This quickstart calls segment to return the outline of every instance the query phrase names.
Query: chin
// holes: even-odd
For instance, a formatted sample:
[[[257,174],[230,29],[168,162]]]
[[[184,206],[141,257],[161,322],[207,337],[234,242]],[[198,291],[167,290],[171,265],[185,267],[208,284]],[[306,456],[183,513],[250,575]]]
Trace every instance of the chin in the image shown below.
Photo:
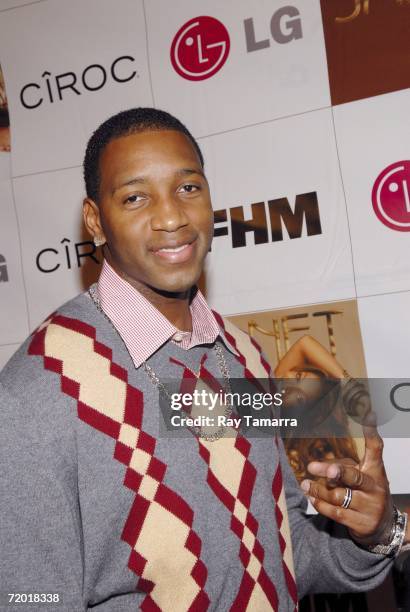
[[[156,291],[160,293],[179,294],[185,293],[191,290],[196,284],[196,280],[190,281],[186,280],[185,282],[180,281],[161,283],[153,287]]]
[[[192,289],[197,283],[200,277],[200,273],[191,273],[177,274],[173,277],[173,275],[169,275],[165,283],[163,282],[158,284],[158,288],[163,291],[173,293],[183,293],[188,291]]]

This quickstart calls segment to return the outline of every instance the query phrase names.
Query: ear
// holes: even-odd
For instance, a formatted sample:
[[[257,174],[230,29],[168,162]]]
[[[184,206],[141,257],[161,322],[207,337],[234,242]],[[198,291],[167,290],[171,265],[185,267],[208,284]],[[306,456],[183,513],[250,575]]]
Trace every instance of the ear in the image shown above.
[[[88,232],[96,243],[99,243],[99,245],[104,244],[106,241],[105,235],[101,224],[100,211],[98,205],[90,198],[85,198],[83,202],[83,213],[84,223],[86,228]]]

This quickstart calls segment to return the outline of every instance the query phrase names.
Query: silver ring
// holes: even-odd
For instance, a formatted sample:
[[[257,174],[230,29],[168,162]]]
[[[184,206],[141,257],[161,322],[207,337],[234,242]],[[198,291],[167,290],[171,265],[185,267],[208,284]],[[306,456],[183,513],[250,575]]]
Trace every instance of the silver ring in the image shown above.
[[[346,492],[345,496],[341,505],[342,508],[346,509],[349,507],[352,500],[352,489],[348,487],[346,487]]]

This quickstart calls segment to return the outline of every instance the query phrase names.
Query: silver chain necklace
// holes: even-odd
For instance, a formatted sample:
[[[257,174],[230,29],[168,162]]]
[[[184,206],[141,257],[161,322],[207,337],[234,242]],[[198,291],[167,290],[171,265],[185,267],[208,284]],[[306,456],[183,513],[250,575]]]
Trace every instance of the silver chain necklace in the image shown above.
[[[225,393],[229,393],[232,398],[232,392],[230,382],[230,375],[229,371],[222,348],[217,342],[212,346],[217,358],[218,366],[224,380]],[[143,368],[151,382],[158,390],[161,395],[171,404],[171,395],[168,389],[162,382],[151,366],[150,367],[145,360],[142,364]],[[128,353],[132,362],[134,362],[126,344],[111,320],[102,308],[100,298],[95,284],[88,288],[88,293],[92,301],[98,310],[110,324],[120,338]],[[187,426],[194,434],[210,442],[216,441],[223,436],[226,430],[226,426],[221,426],[215,433],[209,434],[203,433],[202,428],[194,426],[190,427]],[[231,400],[225,401],[225,409],[223,414],[225,420],[231,416],[232,412],[232,407]],[[199,374],[193,373],[199,380]]]

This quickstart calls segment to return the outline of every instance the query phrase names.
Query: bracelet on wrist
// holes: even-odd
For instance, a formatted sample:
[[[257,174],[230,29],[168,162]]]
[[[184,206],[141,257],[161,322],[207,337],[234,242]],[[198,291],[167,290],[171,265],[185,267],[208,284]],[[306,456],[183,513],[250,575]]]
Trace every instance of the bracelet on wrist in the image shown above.
[[[391,529],[390,540],[387,544],[380,544],[364,546],[368,551],[376,554],[380,554],[391,557],[396,557],[401,552],[406,532],[408,517],[407,513],[401,511],[396,507],[394,507],[394,515],[392,527]],[[408,545],[406,543],[406,550]]]

